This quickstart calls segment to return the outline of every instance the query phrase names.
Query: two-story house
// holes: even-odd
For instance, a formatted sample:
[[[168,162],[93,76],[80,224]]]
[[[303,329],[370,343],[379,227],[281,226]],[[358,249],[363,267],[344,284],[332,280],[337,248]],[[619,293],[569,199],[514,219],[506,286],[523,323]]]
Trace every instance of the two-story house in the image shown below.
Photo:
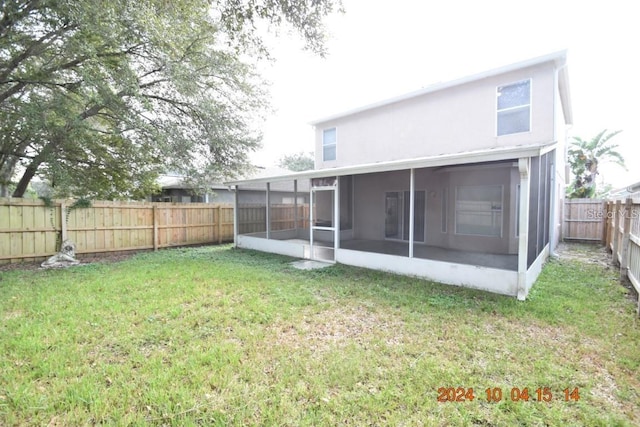
[[[566,127],[572,120],[565,51],[561,51],[430,87],[313,122],[316,138],[315,170],[229,183],[237,189],[260,186],[264,190],[263,215],[256,229],[255,216],[241,214],[240,208],[246,204],[240,191],[236,191],[236,246],[310,259],[341,263],[420,277],[450,284],[472,287],[525,299],[559,237],[565,183]],[[286,215],[281,204],[274,206],[269,195],[273,192],[291,192],[292,208]],[[304,186],[309,192],[308,218],[301,218],[296,196]]]

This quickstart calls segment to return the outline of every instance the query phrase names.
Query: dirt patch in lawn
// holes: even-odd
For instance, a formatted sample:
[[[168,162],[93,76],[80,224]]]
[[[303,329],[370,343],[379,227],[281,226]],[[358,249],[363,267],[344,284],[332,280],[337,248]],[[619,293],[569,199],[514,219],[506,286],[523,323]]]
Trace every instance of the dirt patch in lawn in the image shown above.
[[[598,244],[570,243],[561,242],[557,247],[555,252],[559,259],[564,260],[569,260],[601,265],[610,269],[613,266],[612,257],[606,247]]]
[[[556,249],[556,256],[561,260],[577,261],[582,263],[599,265],[606,269],[614,272],[618,272],[619,268],[613,264],[613,257],[606,246],[597,244],[575,243],[569,243],[561,242]],[[639,297],[634,287],[628,279],[620,283],[628,290],[627,297],[635,303]]]
[[[388,314],[382,315],[371,311],[363,306],[343,307],[333,307],[318,313],[304,315],[301,322],[274,325],[270,328],[274,336],[273,340],[276,344],[294,349],[308,349],[322,352],[336,347],[340,348],[352,344],[363,346],[372,341],[379,340],[389,346],[400,345],[404,340],[404,322],[397,317]]]

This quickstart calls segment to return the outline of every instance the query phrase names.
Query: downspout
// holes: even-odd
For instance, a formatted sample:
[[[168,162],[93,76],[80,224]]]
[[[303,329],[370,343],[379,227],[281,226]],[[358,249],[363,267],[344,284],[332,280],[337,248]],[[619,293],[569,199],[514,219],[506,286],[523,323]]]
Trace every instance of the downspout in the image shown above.
[[[556,223],[556,218],[558,214],[558,194],[556,189],[557,185],[557,159],[559,155],[558,151],[556,150],[552,166],[551,182],[552,186],[549,228],[549,255],[553,257],[557,256],[555,249],[556,229],[557,226],[562,227],[564,221],[563,218],[558,218],[559,224]],[[556,120],[557,116],[556,109],[558,105],[559,77],[559,72],[567,67],[567,63],[556,69],[554,75],[554,91],[553,114],[554,121],[553,132],[553,140],[557,142],[558,138]],[[565,135],[563,135],[563,151],[565,170],[565,175],[567,174],[568,146],[566,138],[566,133],[571,126],[565,124]],[[565,176],[565,186],[567,176]],[[558,243],[560,242],[560,238],[558,238]]]
[[[551,178],[551,203],[549,215],[550,220],[549,223],[549,254],[551,257],[555,257],[555,235],[557,208],[556,178],[555,178],[557,158],[558,154],[556,150],[555,155],[556,159],[553,160]],[[554,71],[553,121],[553,140],[557,142],[558,140],[556,118],[557,120],[557,114],[556,109],[558,104],[559,78],[558,79],[559,70],[566,66],[566,64],[562,67]]]

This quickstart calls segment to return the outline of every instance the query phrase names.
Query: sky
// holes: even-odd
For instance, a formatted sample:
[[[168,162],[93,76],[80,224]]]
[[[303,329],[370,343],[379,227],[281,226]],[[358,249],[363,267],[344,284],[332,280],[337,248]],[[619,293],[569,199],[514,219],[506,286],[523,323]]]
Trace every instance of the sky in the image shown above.
[[[618,188],[640,181],[640,112],[637,101],[640,97],[638,46],[640,31],[633,1],[590,2],[567,0],[542,0],[525,2],[516,0],[494,1],[449,0],[442,1],[396,0],[343,0],[345,13],[331,15],[326,19],[328,55],[324,58],[302,49],[304,43],[294,34],[283,33],[270,45],[275,62],[261,65],[261,73],[270,83],[272,111],[263,125],[263,148],[251,157],[257,166],[273,166],[286,154],[314,151],[311,121],[443,82],[561,50],[567,50],[574,123],[568,135],[590,139],[603,129],[623,131],[611,141],[617,143],[628,167],[627,171],[615,165],[600,165],[600,179]]]

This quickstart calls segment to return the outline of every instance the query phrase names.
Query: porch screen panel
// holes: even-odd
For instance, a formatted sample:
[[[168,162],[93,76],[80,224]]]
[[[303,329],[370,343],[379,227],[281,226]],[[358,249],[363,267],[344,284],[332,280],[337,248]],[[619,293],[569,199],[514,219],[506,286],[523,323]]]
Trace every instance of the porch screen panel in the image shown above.
[[[387,192],[385,195],[385,238],[394,239],[409,241],[410,201],[410,191],[402,191],[400,192]],[[414,208],[414,241],[420,242],[424,242],[425,230],[425,214],[426,200],[425,191],[415,191]]]
[[[549,242],[550,237],[549,232],[551,225],[552,218],[551,217],[551,197],[553,181],[553,177],[555,168],[555,161],[554,163],[555,155],[555,150],[545,154],[547,167],[546,176],[546,181],[545,186],[546,190],[545,211],[544,209],[545,217],[545,224],[543,236],[543,246],[546,246]]]
[[[385,238],[400,239],[402,231],[402,218],[400,208],[401,210],[401,199],[400,192],[387,192],[385,198]]]
[[[298,183],[298,187],[299,191],[295,191],[296,187],[294,181],[284,181],[280,182],[271,183],[270,188],[270,204],[269,209],[270,231],[270,238],[274,239],[283,240],[302,238],[308,238],[308,231],[305,232],[305,219],[308,225],[308,182],[302,181]]]
[[[486,185],[482,186],[457,186],[456,191],[455,218],[455,234],[468,235],[498,237],[502,237],[503,197],[503,187],[500,185]]]
[[[238,210],[238,230],[239,234],[248,235],[255,237],[266,237],[266,212],[267,208],[266,201],[266,185],[262,184],[250,184],[252,185],[239,186],[237,190]]]
[[[547,214],[546,216],[547,207],[546,203],[547,199],[547,156],[545,153],[540,160],[540,188],[539,193],[538,216],[539,220],[537,233],[538,245],[538,254],[544,249],[545,243],[545,230],[547,230]]]
[[[339,178],[340,204],[340,230],[350,230],[354,227],[352,223],[353,217],[353,176],[343,176]]]
[[[528,238],[527,265],[529,268],[537,257],[540,251],[538,234],[540,219],[539,215],[540,193],[541,184],[540,157],[531,157],[530,185],[529,218]]]

